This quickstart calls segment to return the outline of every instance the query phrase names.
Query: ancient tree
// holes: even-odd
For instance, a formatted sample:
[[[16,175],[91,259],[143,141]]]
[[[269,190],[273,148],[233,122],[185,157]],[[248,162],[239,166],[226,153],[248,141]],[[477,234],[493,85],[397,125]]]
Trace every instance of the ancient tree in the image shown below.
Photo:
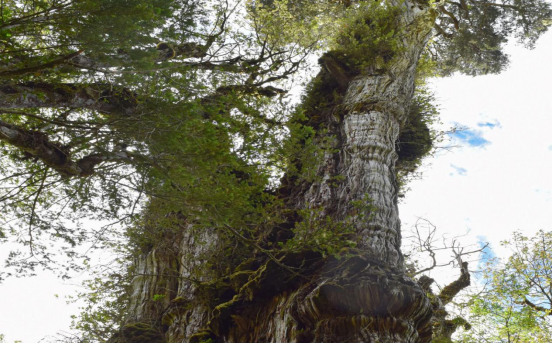
[[[109,342],[430,342],[439,323],[443,323],[443,305],[469,282],[469,273],[463,263],[460,279],[438,300],[429,297],[428,279],[414,280],[405,272],[397,200],[402,177],[431,146],[431,135],[420,114],[425,104],[415,97],[415,89],[427,75],[447,75],[457,71],[475,75],[501,71],[508,62],[500,48],[513,33],[530,47],[550,22],[549,4],[538,1],[445,1],[436,3],[409,1],[362,2],[249,1],[245,3],[193,1],[143,3],[136,0],[122,7],[117,1],[49,2],[6,7],[1,28],[6,64],[0,70],[0,141],[10,164],[4,167],[9,191],[2,195],[8,209],[18,209],[10,219],[24,220],[26,229],[9,231],[30,247],[31,259],[21,260],[14,253],[9,263],[24,269],[49,264],[52,255],[37,236],[48,234],[74,245],[87,240],[87,231],[68,227],[58,216],[62,209],[93,212],[101,219],[118,218],[126,224],[127,256],[133,261],[123,274],[109,275],[123,288],[117,303],[119,326],[114,332],[93,324],[101,319],[88,316],[86,340],[109,338]],[[319,59],[320,70],[309,84],[300,104],[287,115],[282,86],[300,67],[313,48],[325,48]],[[94,233],[95,244],[110,245],[104,229]],[[77,259],[77,252],[68,249],[68,255]]]

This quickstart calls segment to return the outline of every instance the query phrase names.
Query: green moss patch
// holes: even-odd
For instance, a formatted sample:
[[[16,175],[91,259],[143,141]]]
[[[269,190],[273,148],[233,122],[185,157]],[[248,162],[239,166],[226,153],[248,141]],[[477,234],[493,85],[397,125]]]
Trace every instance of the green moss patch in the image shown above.
[[[163,335],[158,329],[147,323],[138,322],[136,323],[128,324],[123,327],[117,341],[119,343],[164,343]]]

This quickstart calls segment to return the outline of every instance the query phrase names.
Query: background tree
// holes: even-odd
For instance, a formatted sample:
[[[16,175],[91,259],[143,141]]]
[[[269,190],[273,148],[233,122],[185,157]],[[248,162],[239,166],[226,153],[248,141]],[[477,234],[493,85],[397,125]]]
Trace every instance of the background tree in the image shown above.
[[[480,247],[461,247],[460,237],[446,238],[436,238],[436,227],[425,219],[419,219],[413,228],[411,236],[406,237],[407,255],[407,271],[414,276],[419,276],[418,281],[430,294],[434,311],[434,342],[545,342],[550,340],[550,253],[551,233],[541,230],[533,237],[529,238],[518,232],[514,233],[512,239],[502,243],[504,247],[510,248],[512,255],[504,260],[496,258],[481,258],[489,254],[487,243]],[[460,278],[444,286],[436,285],[435,280],[429,276],[428,272],[452,265],[461,269]],[[445,252],[452,252],[450,261],[443,256]],[[468,270],[468,261],[472,267]],[[452,336],[459,329],[456,335]]]
[[[125,3],[113,17],[119,1],[100,3],[45,2],[41,3],[18,1],[3,7],[5,51],[25,50],[24,56],[6,57],[5,82],[0,85],[0,131],[6,158],[5,225],[22,219],[28,225],[8,227],[7,233],[30,247],[27,260],[12,254],[9,264],[20,267],[48,266],[52,256],[36,235],[49,233],[74,245],[89,238],[87,231],[70,231],[58,210],[71,207],[70,216],[92,213],[99,219],[125,219],[132,255],[123,261],[123,276],[109,275],[120,285],[116,312],[103,327],[81,327],[89,332],[85,339],[105,341],[110,332],[110,319],[120,320],[121,328],[110,338],[110,342],[426,342],[432,340],[432,306],[425,290],[405,273],[397,206],[396,144],[401,130],[418,120],[412,104],[415,82],[426,74],[419,61],[432,62],[443,75],[458,70],[473,74],[500,71],[506,60],[499,50],[509,33],[518,32],[530,42],[543,32],[551,11],[545,2],[525,2],[515,6],[483,2],[430,4],[425,2],[299,2],[287,1],[232,3],[202,1],[146,3],[135,2],[140,14],[134,14]],[[328,50],[320,59],[321,72],[311,81],[301,105],[288,118],[265,99],[283,93],[274,82],[291,76],[322,37]],[[65,31],[48,23],[53,17],[70,18]],[[39,37],[52,30],[66,33],[45,43],[44,49]],[[290,133],[281,149],[279,128]],[[122,34],[136,31],[143,21],[138,40]],[[270,182],[276,170],[285,175],[277,182]],[[106,231],[102,229],[92,235],[100,241]],[[34,44],[46,52],[31,54]],[[55,49],[63,41],[68,51]],[[120,304],[127,301],[123,316]],[[67,255],[77,256],[73,248]],[[455,49],[461,53],[446,55]]]
[[[458,342],[480,342],[488,341],[513,342],[545,342],[551,339],[551,326],[550,319],[552,294],[551,289],[552,281],[550,271],[552,260],[550,249],[552,242],[552,234],[541,230],[534,237],[528,238],[518,232],[514,234],[511,240],[504,241],[503,245],[511,249],[512,255],[504,262],[494,259],[487,262],[479,279],[483,284],[483,288],[473,294],[467,303],[467,315],[472,326],[471,330],[462,333],[458,338]]]

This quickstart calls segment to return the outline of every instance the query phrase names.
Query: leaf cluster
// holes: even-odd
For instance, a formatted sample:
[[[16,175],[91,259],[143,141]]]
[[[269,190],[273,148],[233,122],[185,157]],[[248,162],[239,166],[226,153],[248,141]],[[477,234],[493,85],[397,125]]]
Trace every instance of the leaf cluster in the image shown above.
[[[487,284],[482,292],[473,296],[468,304],[468,308],[470,312],[470,322],[473,327],[471,331],[464,332],[460,337],[463,342],[474,342],[483,340],[517,342],[544,342],[552,339],[551,332],[550,316],[552,307],[550,288],[552,277],[550,273],[552,265],[552,256],[551,252],[552,237],[551,233],[540,230],[534,237],[527,237],[518,232],[514,233],[512,239],[502,242],[504,246],[511,249],[512,255],[503,262],[496,260],[489,260],[483,270],[482,279]]]
[[[363,73],[380,73],[388,67],[393,58],[401,50],[400,31],[398,23],[401,12],[400,8],[385,3],[369,2],[360,4],[348,10],[340,22],[339,30],[330,46],[332,47],[332,53],[353,76]]]
[[[429,46],[428,52],[436,63],[440,75],[449,76],[456,72],[474,76],[501,72],[508,64],[508,57],[503,50],[505,44],[512,35],[522,44],[530,48],[534,47],[536,41],[548,28],[552,21],[552,10],[549,2],[538,0],[510,0],[490,1],[460,0],[435,3],[435,9],[440,14],[435,25],[435,35],[433,41]]]

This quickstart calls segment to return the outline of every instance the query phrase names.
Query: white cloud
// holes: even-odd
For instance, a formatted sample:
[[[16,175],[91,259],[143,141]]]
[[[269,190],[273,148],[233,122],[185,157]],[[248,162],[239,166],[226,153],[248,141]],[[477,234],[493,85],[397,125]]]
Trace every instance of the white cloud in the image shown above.
[[[456,166],[453,164],[449,165],[454,169],[455,172],[448,174],[452,176],[457,175],[466,176],[467,174],[467,170],[464,168]]]
[[[468,128],[464,128],[455,131],[449,135],[451,136],[453,145],[456,144],[463,146],[474,147],[482,148],[492,143],[483,137],[483,132],[479,130],[476,130]]]
[[[543,191],[552,189],[552,166],[550,138],[552,99],[549,95],[552,70],[549,59],[552,54],[552,34],[548,33],[538,44],[536,50],[528,50],[515,46],[509,46],[508,51],[512,57],[510,68],[502,74],[477,77],[458,76],[434,81],[433,86],[442,105],[441,119],[445,128],[457,123],[471,128],[475,135],[493,143],[485,145],[485,149],[472,148],[468,143],[447,153],[442,153],[430,161],[431,165],[423,167],[424,179],[411,182],[411,189],[400,206],[403,230],[408,230],[419,215],[430,220],[441,232],[450,235],[471,231],[464,239],[465,244],[477,244],[482,237],[491,243],[495,254],[502,256],[511,253],[500,246],[500,241],[508,239],[513,231],[520,230],[530,236],[540,229],[552,230],[551,195]],[[455,173],[451,173],[451,167],[458,168]],[[469,171],[460,177],[462,169]],[[464,140],[470,139],[468,134]]]

